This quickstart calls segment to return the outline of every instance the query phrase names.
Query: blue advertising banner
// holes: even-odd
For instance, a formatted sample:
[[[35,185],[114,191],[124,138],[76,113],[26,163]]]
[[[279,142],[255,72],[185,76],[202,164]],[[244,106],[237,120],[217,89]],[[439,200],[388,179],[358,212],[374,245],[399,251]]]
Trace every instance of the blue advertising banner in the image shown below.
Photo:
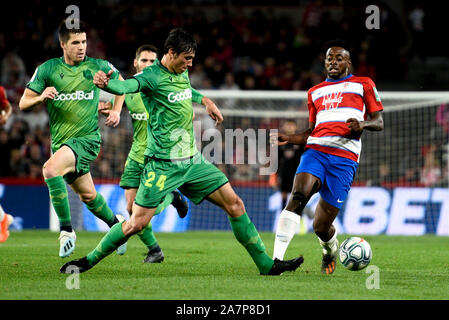
[[[0,203],[3,207],[4,211],[14,216],[15,221],[11,227],[12,230],[29,229],[49,229],[49,213],[50,207],[49,196],[47,188],[45,185],[10,185],[0,184]]]
[[[449,237],[449,188],[401,188],[387,189],[379,187],[353,187],[334,224],[340,233],[366,235],[384,234],[393,235],[417,235],[432,234]],[[0,203],[6,212],[11,214],[17,219],[12,229],[48,229],[50,207],[47,187],[43,185],[18,185],[0,184]],[[205,200],[200,206],[189,203],[190,208],[187,217],[180,219],[174,207],[170,206],[152,220],[154,232],[183,232],[189,230],[231,230],[227,217],[223,210]],[[246,210],[259,231],[275,231],[279,214],[282,209],[282,202],[280,193],[268,187],[236,187],[235,191],[244,201]],[[123,189],[114,184],[99,184],[95,187],[104,197],[113,211],[128,217]],[[108,231],[109,227],[90,213],[82,203],[83,229],[94,231]],[[313,212],[319,200],[319,195],[315,195],[309,203],[303,216],[303,231],[312,231]]]
[[[449,236],[449,189],[443,188],[403,188],[387,189],[379,187],[353,187],[334,224],[340,233],[367,235],[368,234],[415,235],[434,234],[438,235]],[[226,214],[223,210],[207,201],[197,205],[189,203],[190,209],[186,219],[180,219],[177,215],[176,211],[171,205],[159,215],[154,217],[152,221],[154,232],[182,232],[188,230],[231,230]],[[275,231],[279,214],[282,209],[282,201],[280,193],[271,188],[249,187],[235,187],[235,191],[244,201],[246,210],[259,231]],[[123,190],[115,185],[98,185],[97,190],[101,192],[114,212],[121,213],[127,217],[126,206]],[[314,211],[320,197],[317,193],[309,202],[303,217],[305,227],[309,232],[313,231],[312,224]],[[91,213],[84,209],[85,229],[90,230],[108,230],[107,225],[93,217]]]

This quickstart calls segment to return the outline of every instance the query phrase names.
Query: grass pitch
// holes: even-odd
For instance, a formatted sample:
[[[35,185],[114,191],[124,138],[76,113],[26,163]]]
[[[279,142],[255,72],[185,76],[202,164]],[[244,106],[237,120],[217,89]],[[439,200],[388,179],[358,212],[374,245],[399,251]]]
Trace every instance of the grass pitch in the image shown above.
[[[113,300],[262,300],[355,300],[426,299],[449,300],[449,259],[448,238],[432,236],[412,237],[372,236],[365,237],[373,249],[373,257],[370,266],[376,266],[377,273],[362,271],[355,272],[346,270],[338,262],[337,269],[333,275],[327,276],[320,273],[321,251],[316,236],[312,234],[294,237],[285,258],[290,259],[299,254],[304,255],[305,263],[295,272],[288,272],[279,277],[262,277],[247,253],[230,232],[207,232],[161,233],[156,235],[165,254],[165,262],[158,264],[142,264],[146,249],[136,235],[129,240],[127,253],[122,257],[114,253],[87,272],[79,275],[79,289],[67,289],[68,275],[59,274],[59,268],[67,261],[84,256],[97,245],[104,234],[87,232],[77,232],[77,246],[74,254],[68,258],[62,259],[58,257],[59,246],[57,233],[45,231],[13,232],[7,242],[0,245],[0,300],[7,300],[51,300],[55,299],[80,300],[102,299]],[[274,233],[260,233],[268,252],[272,254]],[[339,235],[340,243],[345,239],[345,235]]]

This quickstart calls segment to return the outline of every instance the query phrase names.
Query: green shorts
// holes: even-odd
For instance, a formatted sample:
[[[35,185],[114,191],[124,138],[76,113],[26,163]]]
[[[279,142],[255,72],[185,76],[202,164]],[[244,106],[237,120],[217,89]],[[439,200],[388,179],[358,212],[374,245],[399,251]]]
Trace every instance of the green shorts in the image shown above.
[[[100,151],[101,140],[99,140],[97,135],[87,135],[87,136],[75,138],[72,138],[60,145],[62,146],[67,146],[74,152],[76,160],[75,167],[75,172],[68,173],[62,177],[68,184],[72,184],[77,178],[86,174],[90,172],[90,163],[94,161],[97,157]]]
[[[124,171],[121,177],[120,183],[120,187],[124,189],[135,188],[137,189],[139,187],[141,175],[144,170],[144,164],[142,164],[128,157],[126,162],[125,165]]]
[[[228,182],[227,177],[216,167],[208,161],[199,152],[190,159],[179,161],[170,161],[158,160],[146,157],[145,160],[145,166],[135,200],[136,204],[142,207],[151,208],[157,207],[167,194],[177,189],[184,195],[196,204],[200,203],[209,195]]]

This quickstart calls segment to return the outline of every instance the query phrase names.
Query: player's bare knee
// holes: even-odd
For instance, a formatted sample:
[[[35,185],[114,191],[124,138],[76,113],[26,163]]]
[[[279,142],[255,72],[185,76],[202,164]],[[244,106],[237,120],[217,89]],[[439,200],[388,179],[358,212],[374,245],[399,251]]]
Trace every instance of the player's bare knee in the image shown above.
[[[302,215],[302,213],[306,205],[309,200],[309,197],[305,196],[302,192],[296,191],[294,190],[292,193],[291,198],[287,205],[286,209],[291,212],[293,212],[299,215]]]
[[[138,233],[144,229],[146,225],[143,221],[131,218],[128,222],[129,232],[130,234],[134,234]]]
[[[236,194],[226,205],[225,208],[228,214],[232,217],[240,216],[240,215],[244,213],[245,209],[244,208],[244,204],[240,197],[239,198]]]
[[[96,193],[92,192],[83,192],[78,194],[81,201],[85,203],[91,202],[91,201],[95,200],[96,196]]]
[[[46,179],[52,178],[58,176],[58,172],[55,170],[50,161],[47,161],[43,166],[42,170],[43,176]]]

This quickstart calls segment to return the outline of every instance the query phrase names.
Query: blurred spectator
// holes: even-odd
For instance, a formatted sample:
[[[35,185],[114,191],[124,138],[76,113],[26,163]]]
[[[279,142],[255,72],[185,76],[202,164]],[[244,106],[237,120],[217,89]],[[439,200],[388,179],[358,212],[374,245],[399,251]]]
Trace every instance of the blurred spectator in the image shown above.
[[[381,162],[378,167],[378,171],[373,179],[369,181],[368,182],[367,184],[371,186],[377,186],[388,187],[393,181],[393,179],[391,173],[390,165],[386,162]]]
[[[282,208],[285,208],[287,201],[287,196],[291,193],[293,185],[293,181],[296,174],[296,170],[299,164],[301,156],[304,150],[304,146],[289,144],[279,147],[278,152],[278,185],[281,192],[282,200]],[[284,122],[280,131],[285,134],[294,134],[298,133],[296,121],[292,120],[288,120]]]
[[[204,68],[202,64],[195,64],[192,69],[192,72],[189,72],[189,76],[192,88],[202,88],[203,84],[203,82],[207,77],[206,73],[204,72]]]
[[[321,25],[324,12],[325,8],[321,0],[311,0],[306,7],[304,12],[302,24],[308,32],[308,34],[312,39],[318,33]]]
[[[420,182],[420,173],[418,168],[414,167],[407,167],[404,172],[403,176],[399,178],[397,185],[402,186],[417,186]]]
[[[40,146],[37,144],[33,143],[29,148],[28,152],[29,154],[27,155],[30,162],[39,166],[42,167],[45,161],[45,160],[42,155],[42,151]]]
[[[29,163],[29,171],[28,178],[35,179],[42,179],[43,177],[42,169],[42,165],[40,161],[31,160]]]
[[[21,57],[14,52],[10,50],[1,61],[1,70],[2,68],[1,77],[1,81],[5,86],[10,87],[19,87],[24,88],[29,79],[26,70],[25,65]]]
[[[410,24],[413,41],[412,47],[411,54],[416,54],[420,59],[424,60],[426,55],[426,51],[427,49],[425,43],[425,25],[424,23],[425,13],[420,4],[416,4],[414,8],[409,12],[408,19]]]
[[[438,107],[435,118],[436,123],[439,125],[439,130],[441,130],[441,135],[443,135],[443,139],[442,143],[449,143],[448,138],[449,140],[449,104],[443,104]],[[437,136],[439,136],[438,133]]]
[[[10,155],[10,164],[9,162],[10,170],[10,175],[16,177],[21,177],[23,178],[28,176],[29,170],[29,166],[28,161],[24,158],[19,149],[12,149]]]
[[[431,145],[423,147],[422,152],[424,159],[424,163],[421,169],[421,178],[420,180],[423,185],[427,187],[438,186],[441,180],[442,176],[441,165],[437,157],[437,147],[435,144],[431,144]]]
[[[224,90],[240,90],[240,87],[235,83],[235,79],[233,74],[231,72],[227,72],[225,75],[224,79],[225,79],[223,84],[219,87],[219,89]],[[229,108],[235,108],[237,105],[237,99],[233,99],[231,98],[229,99],[225,99],[221,105],[222,107]]]
[[[224,82],[222,85],[220,85],[219,89],[228,90],[238,90],[241,88],[235,83],[235,79],[233,73],[229,72],[225,73]]]

